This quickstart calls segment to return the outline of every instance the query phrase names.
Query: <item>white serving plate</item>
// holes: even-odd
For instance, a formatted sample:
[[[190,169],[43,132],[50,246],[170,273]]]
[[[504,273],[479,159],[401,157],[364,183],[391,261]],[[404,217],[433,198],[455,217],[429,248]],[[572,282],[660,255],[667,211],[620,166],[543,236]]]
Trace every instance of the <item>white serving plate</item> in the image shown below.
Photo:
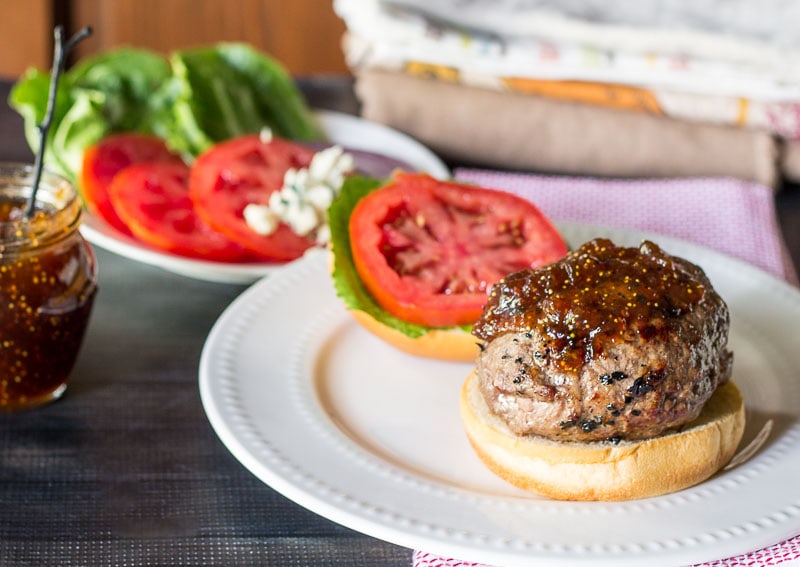
[[[522,492],[491,474],[477,459],[462,432],[458,411],[459,389],[472,365],[425,360],[406,355],[379,341],[353,321],[334,292],[323,253],[312,254],[249,288],[224,312],[209,335],[200,361],[199,386],[204,407],[212,426],[233,455],[258,478],[298,504],[344,526],[396,544],[454,558],[510,567],[525,565],[684,565],[733,556],[765,547],[800,533],[800,333],[800,291],[740,261],[682,241],[630,231],[564,224],[561,230],[572,247],[597,236],[609,236],[618,244],[635,245],[648,236],[668,251],[700,264],[732,311],[730,343],[736,357],[733,378],[745,396],[748,420],[742,447],[755,442],[760,433],[766,437],[741,463],[692,488],[667,496],[627,502],[557,502]]]

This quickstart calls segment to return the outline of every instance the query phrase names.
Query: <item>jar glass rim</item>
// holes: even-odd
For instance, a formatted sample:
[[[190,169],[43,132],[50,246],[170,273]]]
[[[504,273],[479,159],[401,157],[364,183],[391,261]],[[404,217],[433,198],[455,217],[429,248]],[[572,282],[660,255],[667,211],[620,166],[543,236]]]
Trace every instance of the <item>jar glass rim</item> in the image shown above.
[[[37,214],[31,219],[24,218],[0,221],[0,251],[27,246],[33,241],[40,245],[46,245],[74,231],[79,224],[81,215],[81,205],[74,185],[65,178],[48,170],[43,170],[38,188],[35,211],[45,214]],[[0,162],[0,199],[14,201],[22,207],[30,198],[34,176],[34,168],[31,164],[10,162]]]

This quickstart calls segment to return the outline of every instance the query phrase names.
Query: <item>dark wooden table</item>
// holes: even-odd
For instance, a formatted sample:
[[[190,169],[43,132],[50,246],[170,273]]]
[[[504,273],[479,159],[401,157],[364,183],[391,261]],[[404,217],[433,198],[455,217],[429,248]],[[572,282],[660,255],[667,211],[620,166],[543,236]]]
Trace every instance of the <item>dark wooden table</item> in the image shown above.
[[[99,264],[99,293],[86,339],[66,397],[55,404],[32,412],[0,416],[0,565],[22,566],[151,565],[410,566],[412,551],[353,532],[299,507],[256,479],[232,457],[211,429],[202,408],[197,386],[198,360],[208,331],[226,306],[244,290],[243,286],[215,284],[181,277],[96,248]],[[313,106],[356,113],[358,109],[347,79],[326,78],[301,82]],[[789,186],[776,197],[784,235],[796,265],[800,265],[800,191]],[[4,104],[0,105],[0,160],[31,160],[19,117]],[[9,83],[0,83],[0,97],[6,101]]]

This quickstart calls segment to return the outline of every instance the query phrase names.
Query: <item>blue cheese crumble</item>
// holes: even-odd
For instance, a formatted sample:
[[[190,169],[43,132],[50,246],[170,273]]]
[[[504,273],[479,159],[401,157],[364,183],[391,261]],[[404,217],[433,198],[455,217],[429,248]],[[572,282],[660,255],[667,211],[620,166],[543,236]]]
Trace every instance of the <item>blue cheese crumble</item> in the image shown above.
[[[355,161],[353,155],[345,152],[340,146],[332,146],[315,153],[308,167],[299,169],[291,168],[285,173],[282,188],[271,194],[267,205],[248,203],[243,212],[244,218],[250,228],[260,235],[271,235],[282,222],[288,225],[297,235],[313,237],[320,246],[330,242],[330,231],[327,221],[327,210],[340,191],[346,175],[355,171]]]

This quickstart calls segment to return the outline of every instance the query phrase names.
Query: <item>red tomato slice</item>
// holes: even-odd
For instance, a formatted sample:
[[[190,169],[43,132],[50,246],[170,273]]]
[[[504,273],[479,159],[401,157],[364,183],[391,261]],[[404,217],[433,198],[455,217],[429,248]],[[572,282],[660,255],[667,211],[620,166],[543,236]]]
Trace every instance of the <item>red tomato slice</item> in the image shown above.
[[[287,261],[296,259],[315,243],[312,239],[297,235],[286,224],[281,224],[273,234],[266,236],[258,234],[248,226],[243,216],[244,207],[249,203],[267,204],[271,193],[282,188],[285,172],[290,168],[303,168],[309,165],[314,154],[313,150],[285,140],[274,139],[268,143],[262,142],[257,135],[247,135],[218,144],[200,156],[192,166],[190,181],[190,196],[198,213],[209,225],[259,258],[271,261]]]
[[[537,267],[559,259],[567,252],[566,244],[555,228],[532,203],[509,193],[451,182],[440,181],[423,174],[400,173],[387,185],[367,195],[354,207],[349,224],[351,243],[356,270],[368,290],[383,309],[402,320],[430,327],[442,327],[472,324],[479,318],[491,285],[510,273],[529,267]]]
[[[79,182],[86,206],[92,213],[97,215],[118,230],[126,234],[132,233],[113,208],[108,192],[108,189],[115,175],[124,168],[137,163],[156,161],[166,161],[181,162],[180,158],[168,150],[164,142],[157,137],[136,133],[122,133],[111,135],[91,146],[84,152],[82,168]]]
[[[109,188],[109,193],[112,204],[122,220],[129,226],[134,236],[146,243],[178,255],[223,262],[243,260],[245,254],[242,248],[211,228],[196,215],[188,191],[189,167],[181,163],[161,162],[152,162],[133,165],[122,170],[115,176]]]

